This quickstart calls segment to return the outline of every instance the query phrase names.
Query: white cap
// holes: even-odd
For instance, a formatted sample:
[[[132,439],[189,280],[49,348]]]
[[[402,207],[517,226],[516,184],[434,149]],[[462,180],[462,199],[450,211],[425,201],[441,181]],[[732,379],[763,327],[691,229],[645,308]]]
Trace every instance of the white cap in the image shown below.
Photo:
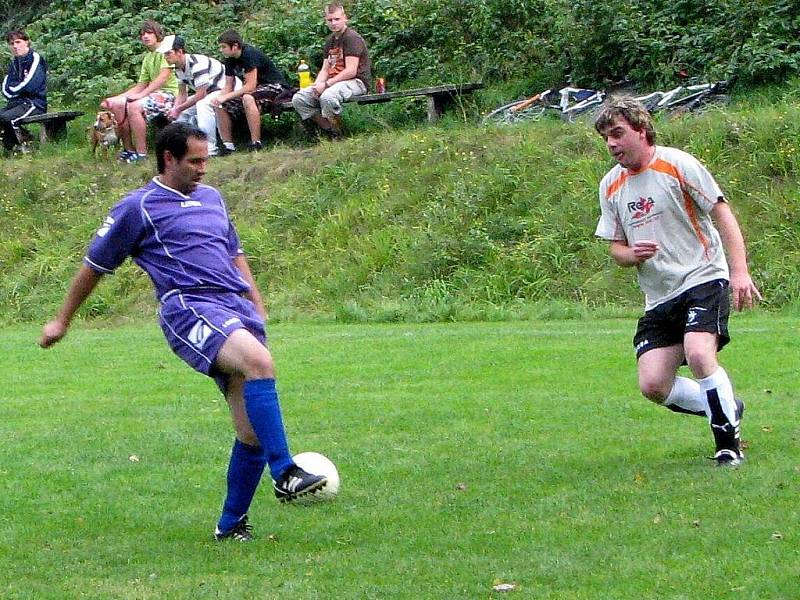
[[[155,50],[160,53],[165,53],[174,49],[174,45],[176,37],[176,35],[167,35]]]

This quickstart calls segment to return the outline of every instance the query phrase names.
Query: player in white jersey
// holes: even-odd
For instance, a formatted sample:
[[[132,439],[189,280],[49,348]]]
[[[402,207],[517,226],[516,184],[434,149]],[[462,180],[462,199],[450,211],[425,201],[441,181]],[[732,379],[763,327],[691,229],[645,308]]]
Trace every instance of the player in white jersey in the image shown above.
[[[639,387],[644,396],[675,411],[708,416],[717,449],[713,458],[719,466],[737,466],[743,459],[740,437],[740,421],[744,406],[735,396],[728,375],[717,361],[717,352],[729,341],[727,325],[731,295],[735,310],[752,307],[754,300],[762,298],[748,271],[744,241],[737,221],[717,183],[703,165],[691,155],[673,148],[656,146],[654,126],[647,110],[635,99],[622,96],[607,101],[594,124],[618,164],[606,174],[600,185],[601,217],[594,235],[610,242],[610,254],[619,266],[637,268],[639,284],[646,296],[646,307],[634,340],[638,364]],[[687,364],[695,379],[676,375],[681,364]]]

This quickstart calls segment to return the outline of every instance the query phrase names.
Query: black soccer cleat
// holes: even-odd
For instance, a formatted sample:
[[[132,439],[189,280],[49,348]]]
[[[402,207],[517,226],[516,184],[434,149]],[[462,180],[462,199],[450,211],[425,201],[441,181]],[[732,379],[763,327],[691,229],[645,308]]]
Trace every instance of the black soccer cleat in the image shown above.
[[[744,460],[744,456],[741,449],[719,449],[712,458],[715,462],[717,467],[735,467],[740,465]]]
[[[222,541],[228,539],[241,542],[248,542],[253,540],[252,526],[248,524],[248,518],[245,514],[236,525],[231,529],[225,532],[221,531],[219,527],[215,528],[214,537],[216,541]]]
[[[305,471],[295,464],[287,469],[273,485],[275,494],[279,501],[284,503],[293,501],[314,494],[325,487],[328,481],[326,477],[321,475],[313,475]]]

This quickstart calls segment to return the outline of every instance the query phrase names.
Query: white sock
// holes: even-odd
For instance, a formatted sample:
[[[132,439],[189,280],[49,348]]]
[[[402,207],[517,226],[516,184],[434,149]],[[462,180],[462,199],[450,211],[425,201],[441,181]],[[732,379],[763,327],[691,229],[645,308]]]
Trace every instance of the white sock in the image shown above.
[[[235,150],[235,144],[232,142],[223,142],[224,147],[228,149],[229,150]]]
[[[672,389],[663,404],[666,407],[677,412],[683,412],[700,415],[709,415],[706,397],[697,381],[686,377],[676,376]]]
[[[719,400],[719,405],[727,421],[737,428],[739,422],[736,415],[736,406],[734,394],[731,382],[725,370],[720,366],[715,373],[705,378],[701,379],[697,382],[707,400],[709,399],[709,392],[716,391],[716,395]],[[713,424],[714,414],[714,407],[709,405],[709,419]]]

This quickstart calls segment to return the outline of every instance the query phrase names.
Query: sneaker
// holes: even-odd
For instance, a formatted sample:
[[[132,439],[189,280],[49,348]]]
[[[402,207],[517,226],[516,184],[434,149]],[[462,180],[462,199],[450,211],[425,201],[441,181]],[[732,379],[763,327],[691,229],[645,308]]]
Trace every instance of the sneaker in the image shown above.
[[[131,164],[144,161],[147,159],[147,155],[138,153],[133,151],[127,158],[122,161],[127,164]]]
[[[312,495],[327,485],[327,477],[319,475],[313,475],[308,473],[296,465],[293,465],[283,473],[283,474],[273,485],[274,491],[276,496],[280,502],[290,502],[305,496]]]
[[[227,156],[236,152],[235,146],[233,149],[229,148],[223,144],[223,145],[219,146],[218,155],[222,157]]]
[[[256,152],[262,150],[263,147],[261,142],[260,141],[257,141],[249,143],[247,148],[249,152]]]
[[[133,151],[124,150],[124,149],[119,152],[117,157],[119,161],[126,162],[127,162],[129,158],[130,158],[137,153]]]
[[[252,530],[252,526],[248,524],[248,518],[245,514],[236,525],[231,529],[225,532],[221,531],[218,526],[215,528],[214,537],[216,541],[221,541],[226,539],[230,539],[241,542],[248,542],[253,540]]]
[[[722,449],[717,451],[712,459],[715,461],[717,467],[732,467],[739,466],[744,459],[744,456],[740,449],[736,450],[734,449]]]

